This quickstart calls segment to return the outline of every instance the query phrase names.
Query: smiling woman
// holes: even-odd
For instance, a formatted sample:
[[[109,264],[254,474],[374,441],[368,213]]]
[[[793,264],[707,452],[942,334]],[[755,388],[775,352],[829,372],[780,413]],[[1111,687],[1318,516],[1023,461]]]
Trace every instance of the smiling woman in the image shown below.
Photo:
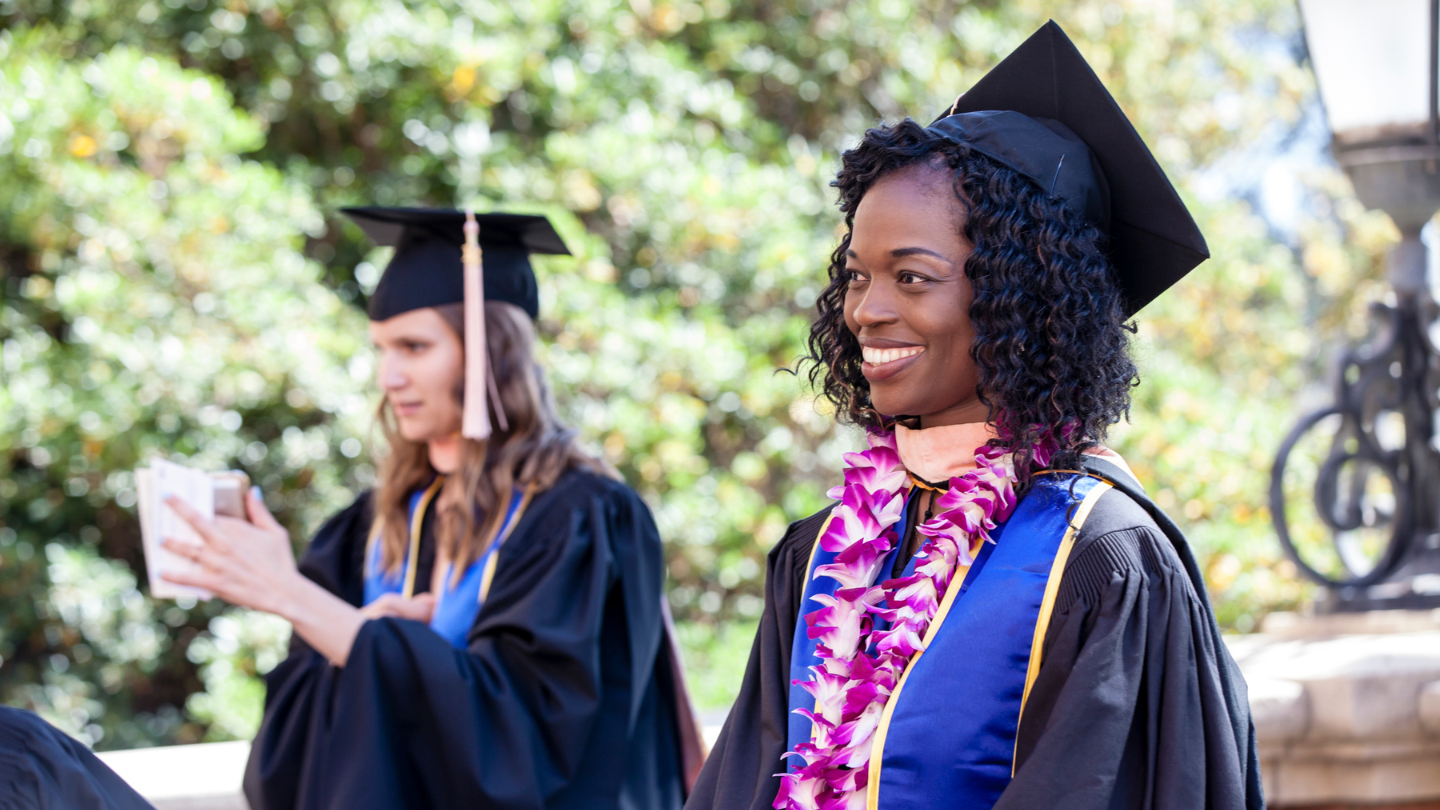
[[[955,224],[962,211],[953,194],[951,176],[923,162],[882,177],[860,200],[852,231],[842,247],[845,262],[824,296],[822,307],[832,306],[838,296],[846,330],[860,348],[862,375],[868,383],[873,406],[888,414],[927,414],[928,426],[984,422],[988,411],[979,397],[979,370],[966,348],[974,343],[974,331],[969,318],[954,316],[969,310],[975,294],[964,268],[972,249]]]
[[[1058,466],[1074,466],[1080,453],[1123,416],[1138,375],[1129,354],[1124,294],[1102,247],[1105,238],[1097,226],[1048,202],[1044,191],[1022,175],[963,142],[952,143],[910,120],[869,134],[864,148],[853,152],[835,183],[852,226],[836,253],[811,339],[815,374],[832,400],[845,403],[845,417],[859,425],[880,428],[884,416],[928,415],[914,422],[920,428],[985,421],[991,416],[1023,463],[1037,442],[1055,442]],[[864,353],[869,349],[921,348],[930,357],[914,359],[916,373],[899,378],[902,363],[875,365]]]
[[[1102,445],[1108,428],[1125,415],[1137,376],[1127,346],[1133,313],[1205,259],[1205,241],[1143,142],[1061,30],[1050,22],[927,127],[909,120],[872,129],[844,158],[836,183],[848,230],[834,252],[810,337],[812,375],[843,421],[866,428],[869,450],[849,455],[835,505],[794,524],[771,553],[765,609],[739,697],[694,790],[690,810],[923,810],[927,808],[1226,808],[1262,808],[1256,748],[1242,681],[1222,643],[1193,556],[1174,525],[1148,500],[1123,459]]]

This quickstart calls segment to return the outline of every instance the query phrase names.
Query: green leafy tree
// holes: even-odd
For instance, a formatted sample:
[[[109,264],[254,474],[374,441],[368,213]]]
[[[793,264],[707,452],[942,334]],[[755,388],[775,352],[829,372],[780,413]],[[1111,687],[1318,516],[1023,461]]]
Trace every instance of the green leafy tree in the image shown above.
[[[39,707],[64,727],[113,746],[202,736],[205,714],[233,733],[253,728],[255,700],[243,720],[221,719],[226,712],[186,701],[225,675],[226,632],[217,632],[221,606],[149,602],[138,587],[144,576],[135,519],[132,469],[154,454],[208,467],[244,466],[295,526],[310,525],[368,471],[343,462],[342,448],[357,456],[368,403],[347,365],[363,338],[363,317],[322,285],[320,268],[300,253],[306,229],[317,234],[324,225],[305,187],[263,163],[237,157],[263,143],[260,126],[235,108],[217,79],[122,45],[88,60],[61,59],[55,33],[39,29],[0,38],[0,206],[12,214],[3,223],[5,282],[0,314],[4,383],[0,398],[0,673],[9,699]]]

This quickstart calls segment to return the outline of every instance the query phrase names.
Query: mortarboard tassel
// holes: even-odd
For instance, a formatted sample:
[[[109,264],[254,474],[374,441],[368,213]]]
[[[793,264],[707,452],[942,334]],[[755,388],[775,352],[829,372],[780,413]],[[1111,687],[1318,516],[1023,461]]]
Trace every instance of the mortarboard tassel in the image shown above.
[[[464,227],[465,243],[463,248],[465,381],[463,400],[462,437],[479,441],[488,439],[492,431],[487,408],[487,390],[491,374],[488,368],[485,326],[482,268],[482,256],[478,241],[479,226],[472,211],[467,208]],[[495,404],[499,411],[498,396]]]

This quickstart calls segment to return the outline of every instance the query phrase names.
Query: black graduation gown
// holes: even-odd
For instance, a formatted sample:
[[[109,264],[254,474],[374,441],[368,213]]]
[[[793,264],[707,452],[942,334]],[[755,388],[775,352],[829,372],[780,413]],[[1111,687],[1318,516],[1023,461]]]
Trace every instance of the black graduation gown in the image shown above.
[[[660,611],[663,566],[660,540],[648,508],[630,488],[592,473],[572,470],[534,500],[501,548],[491,589],[470,632],[467,650],[457,650],[423,623],[389,618],[363,624],[344,668],[336,668],[296,636],[290,656],[269,674],[265,714],[247,765],[244,790],[254,810],[319,810],[323,808],[623,808],[670,810],[683,802],[671,679]],[[354,605],[363,601],[362,562],[371,522],[367,494],[322,527],[300,564],[303,574]]]
[[[1170,810],[1260,810],[1263,806],[1258,759],[1244,682],[1222,642],[1194,558],[1177,528],[1146,498],[1132,478],[1115,466],[1097,459],[1085,462],[1087,469],[1116,485],[1099,499],[1083,525],[1069,559],[1045,639],[1043,659],[1018,732],[1016,776],[994,806],[998,810],[1032,810],[1036,808]],[[791,647],[812,546],[829,508],[793,525],[768,556],[765,606],[737,701],[687,803],[686,810],[769,810],[777,792],[786,740]]]
[[[64,808],[68,810],[154,810],[151,806],[81,743],[69,737],[33,713],[10,707],[0,707],[0,810],[47,810],[51,808]]]

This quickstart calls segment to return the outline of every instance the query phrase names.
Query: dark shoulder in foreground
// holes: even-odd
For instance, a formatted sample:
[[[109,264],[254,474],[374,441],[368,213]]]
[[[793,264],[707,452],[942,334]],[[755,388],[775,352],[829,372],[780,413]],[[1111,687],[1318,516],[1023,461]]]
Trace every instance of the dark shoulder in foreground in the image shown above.
[[[8,810],[48,810],[52,808],[83,808],[87,810],[153,810],[152,806],[137,793],[87,748],[32,712],[8,706],[0,706],[0,806]]]

